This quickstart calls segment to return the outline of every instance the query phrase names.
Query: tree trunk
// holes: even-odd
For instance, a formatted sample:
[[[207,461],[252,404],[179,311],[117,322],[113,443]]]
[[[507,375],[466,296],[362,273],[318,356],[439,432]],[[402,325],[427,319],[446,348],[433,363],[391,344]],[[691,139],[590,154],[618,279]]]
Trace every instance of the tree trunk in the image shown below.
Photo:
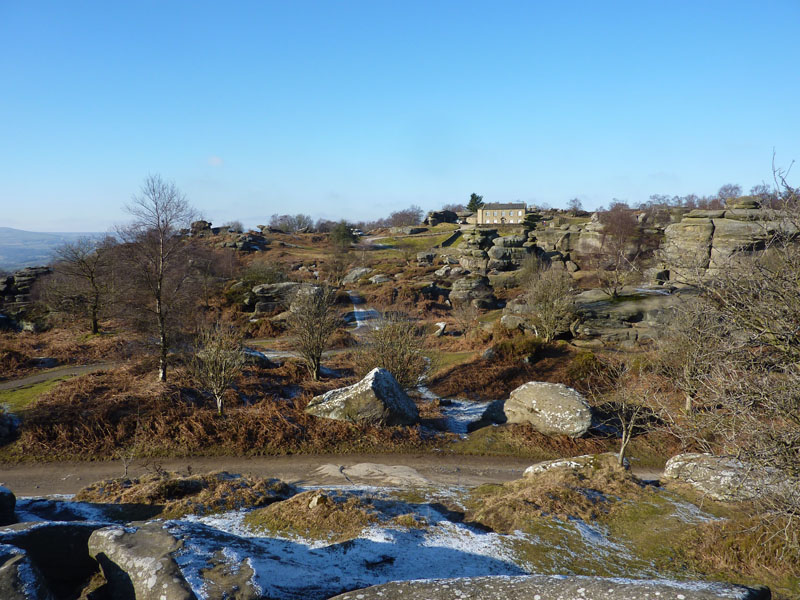
[[[223,399],[221,395],[215,395],[216,402],[217,406],[218,416],[223,416]]]
[[[91,333],[96,335],[99,331],[98,316],[98,307],[97,302],[94,302],[91,308]]]
[[[159,381],[163,382],[167,382],[167,355],[168,343],[165,320],[161,300],[159,297],[157,300],[157,311],[159,328],[160,346],[159,377]]]

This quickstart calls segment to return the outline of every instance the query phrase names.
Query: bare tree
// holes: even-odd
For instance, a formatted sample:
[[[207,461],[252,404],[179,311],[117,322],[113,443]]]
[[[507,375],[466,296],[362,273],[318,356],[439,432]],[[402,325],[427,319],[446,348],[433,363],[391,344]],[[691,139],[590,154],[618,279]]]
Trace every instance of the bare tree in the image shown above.
[[[215,326],[203,330],[197,338],[197,350],[191,360],[191,371],[201,387],[212,395],[216,402],[218,415],[223,415],[224,393],[231,385],[244,367],[246,356],[242,343],[241,336],[231,328],[222,326],[218,322]]]
[[[88,317],[91,334],[99,333],[99,319],[112,302],[114,289],[114,252],[116,243],[113,238],[107,237],[100,241],[84,238],[63,244],[55,252],[56,261],[53,267],[53,274],[44,283],[42,296],[54,311],[64,311],[71,315]]]
[[[650,378],[641,374],[641,369],[632,367],[629,362],[619,358],[602,361],[593,379],[596,383],[596,388],[592,394],[598,402],[595,408],[595,416],[607,427],[613,430],[619,438],[619,446],[616,459],[621,467],[624,463],[629,445],[634,437],[660,426],[660,422],[653,408],[658,405],[656,398],[658,394]]]
[[[670,337],[665,343],[673,352],[662,352],[667,374],[676,378],[679,387],[691,398],[681,409],[669,412],[673,431],[689,445],[719,454],[738,457],[760,474],[771,473],[788,484],[776,486],[759,500],[785,534],[787,544],[798,548],[798,540],[788,530],[800,515],[800,487],[795,483],[800,476],[800,348],[800,263],[798,192],[780,179],[783,208],[772,213],[769,226],[774,234],[763,250],[735,254],[728,259],[728,263],[697,283],[701,296],[696,309],[683,311],[688,317],[676,322]]]
[[[576,214],[583,209],[582,204],[579,198],[576,197],[569,200],[567,207],[571,213]]]
[[[641,278],[639,263],[642,258],[655,248],[654,241],[645,237],[633,213],[625,203],[614,202],[608,210],[599,213],[599,219],[602,227],[601,249],[593,259],[601,289],[614,298],[618,297],[623,287],[633,284]]]
[[[452,307],[451,314],[454,319],[465,336],[469,333],[475,325],[480,315],[480,310],[471,303],[468,302],[456,304]]]
[[[329,339],[342,324],[341,320],[336,309],[336,294],[334,288],[327,286],[301,287],[291,305],[288,321],[289,326],[295,338],[296,347],[310,374],[314,380],[319,380],[320,375],[322,354],[327,348]]]
[[[417,225],[422,221],[424,213],[420,207],[416,205],[411,205],[409,208],[397,211],[391,213],[388,219],[388,226],[396,227]]]
[[[717,197],[722,201],[734,198],[740,197],[742,193],[742,189],[740,185],[736,184],[732,184],[728,183],[720,187],[717,193]]]
[[[356,359],[358,374],[365,374],[377,367],[384,368],[390,372],[404,389],[412,389],[419,385],[429,367],[429,362],[424,353],[424,338],[416,323],[398,311],[383,311],[373,328],[366,333],[362,345]]]
[[[179,232],[191,222],[194,213],[180,190],[171,182],[164,181],[160,175],[150,175],[145,180],[140,191],[126,207],[126,211],[134,217],[134,221],[126,227],[120,228],[119,234],[124,242],[124,256],[129,267],[131,291],[137,298],[141,294],[143,298],[132,303],[136,312],[144,311],[155,325],[159,342],[159,381],[167,381],[167,361],[170,344],[170,331],[179,312],[180,305],[186,298],[183,294],[190,279],[190,246]]]
[[[575,316],[572,278],[564,271],[558,271],[552,268],[541,268],[537,273],[531,274],[524,287],[524,299],[526,307],[525,323],[534,333],[539,338],[546,342],[550,342],[560,333],[569,331],[569,327]]]

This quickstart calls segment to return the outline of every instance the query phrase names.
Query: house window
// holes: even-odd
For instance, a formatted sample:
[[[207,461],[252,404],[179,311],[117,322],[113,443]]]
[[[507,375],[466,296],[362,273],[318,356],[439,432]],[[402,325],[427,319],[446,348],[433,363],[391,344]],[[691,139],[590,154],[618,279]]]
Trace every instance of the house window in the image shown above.
[[[522,216],[523,212],[524,211],[519,210],[521,211],[518,211],[518,216]]]

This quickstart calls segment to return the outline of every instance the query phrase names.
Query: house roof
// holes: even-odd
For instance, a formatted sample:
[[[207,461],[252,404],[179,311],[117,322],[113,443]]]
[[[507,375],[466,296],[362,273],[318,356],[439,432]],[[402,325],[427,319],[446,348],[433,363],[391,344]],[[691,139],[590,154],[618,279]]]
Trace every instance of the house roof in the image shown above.
[[[518,203],[487,203],[481,208],[486,209],[494,210],[501,209],[526,209],[525,203],[522,202]]]

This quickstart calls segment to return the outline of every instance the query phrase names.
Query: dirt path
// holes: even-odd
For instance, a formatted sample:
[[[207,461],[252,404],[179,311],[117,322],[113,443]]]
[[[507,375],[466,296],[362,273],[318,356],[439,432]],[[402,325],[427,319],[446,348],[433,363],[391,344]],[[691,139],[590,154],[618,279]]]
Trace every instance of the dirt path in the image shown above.
[[[515,457],[411,454],[394,455],[298,455],[274,457],[227,457],[166,459],[155,464],[168,471],[200,473],[221,470],[263,477],[275,477],[291,483],[307,486],[322,485],[365,485],[406,487],[425,486],[474,486],[486,483],[499,483],[520,478],[525,470],[534,461]],[[122,476],[124,471],[121,461],[102,462],[64,462],[0,465],[0,486],[6,486],[19,496],[36,496],[58,494],[73,494],[89,484],[99,480]],[[134,476],[153,471],[154,463],[141,461],[130,467],[129,475]],[[649,479],[657,479],[661,473],[654,471],[637,471],[638,476]]]
[[[220,470],[266,477],[275,477],[301,485],[477,485],[489,482],[502,482],[521,477],[524,469],[531,465],[531,460],[511,457],[469,457],[449,455],[442,456],[418,454],[410,455],[303,455],[253,458],[229,457],[166,459],[157,463],[161,468],[170,471],[199,473]],[[65,462],[0,465],[0,485],[7,487],[20,496],[32,495],[73,494],[94,481],[122,476],[124,471],[121,461],[102,462]],[[153,463],[138,462],[130,468],[129,474],[133,476],[153,470]]]
[[[66,365],[53,368],[21,378],[0,382],[0,391],[22,388],[64,377],[81,375],[111,368],[119,364],[114,362],[105,362],[86,365]]]

